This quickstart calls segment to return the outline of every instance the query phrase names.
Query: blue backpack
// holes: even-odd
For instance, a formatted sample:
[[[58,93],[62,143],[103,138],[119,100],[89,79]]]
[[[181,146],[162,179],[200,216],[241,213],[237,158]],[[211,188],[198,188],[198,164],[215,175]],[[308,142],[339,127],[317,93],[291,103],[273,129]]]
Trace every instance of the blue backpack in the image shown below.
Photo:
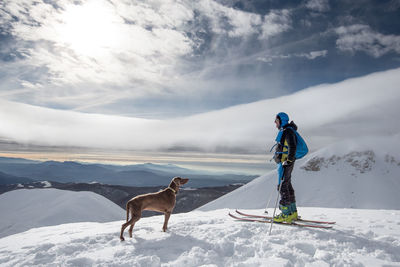
[[[290,128],[295,132],[296,136],[297,143],[296,148],[296,153],[295,155],[296,159],[300,159],[304,157],[308,152],[309,150],[305,141],[297,131],[290,127],[288,128]]]
[[[295,157],[296,159],[300,159],[304,157],[308,152],[309,151],[306,143],[299,133],[291,127],[286,127],[289,128],[295,132],[297,144],[296,145],[296,150]],[[282,136],[283,131],[280,131],[277,136],[276,141],[279,143]],[[289,152],[280,152],[278,153],[286,154]],[[272,147],[271,150],[272,152]]]

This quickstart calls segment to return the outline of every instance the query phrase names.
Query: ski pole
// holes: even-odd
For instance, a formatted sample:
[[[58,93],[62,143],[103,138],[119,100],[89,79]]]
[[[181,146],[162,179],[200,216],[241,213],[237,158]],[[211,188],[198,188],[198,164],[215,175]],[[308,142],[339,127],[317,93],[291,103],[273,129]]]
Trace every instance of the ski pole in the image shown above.
[[[281,188],[283,181],[280,181],[278,192],[277,198],[276,201],[274,210],[273,215],[271,221],[270,229],[269,231],[269,235],[271,235],[272,229],[273,224],[276,210],[278,202],[278,201],[280,194]]]
[[[273,193],[272,189],[270,195],[270,196],[265,209],[264,213],[268,214],[268,213],[267,209],[269,205],[272,198]]]

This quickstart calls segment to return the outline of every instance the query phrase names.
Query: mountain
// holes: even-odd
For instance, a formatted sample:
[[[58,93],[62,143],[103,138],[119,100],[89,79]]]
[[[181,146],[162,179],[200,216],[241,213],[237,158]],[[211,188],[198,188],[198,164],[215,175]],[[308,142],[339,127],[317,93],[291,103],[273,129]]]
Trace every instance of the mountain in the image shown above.
[[[19,177],[11,175],[1,172],[0,173],[0,185],[14,184],[21,183],[27,183],[35,181],[32,179],[21,177]]]
[[[113,172],[108,169],[101,166],[88,164],[81,164],[76,162],[66,161],[64,162],[52,161],[26,164],[14,163],[0,163],[0,170],[13,175],[28,177],[37,180],[50,180],[62,182],[67,182],[80,181],[89,182],[106,177],[112,176]]]
[[[295,190],[297,205],[304,207],[360,208],[371,209],[399,209],[400,193],[400,136],[396,136],[381,138],[369,137],[354,139],[349,139],[329,146],[313,153],[298,161],[292,174],[292,182]],[[200,208],[204,211],[220,208],[241,208],[256,209],[265,208],[270,197],[269,208],[274,206],[276,198],[277,172],[273,171],[258,178],[238,189]]]
[[[25,164],[34,163],[38,163],[38,161],[30,160],[21,158],[5,157],[0,157],[0,163],[12,163]]]
[[[125,209],[127,201],[138,195],[156,192],[167,187],[167,185],[162,186],[144,187],[136,187],[116,185],[112,185],[97,183],[62,183],[51,181],[36,181],[28,183],[7,185],[0,185],[0,194],[14,190],[25,189],[35,189],[50,188],[80,192],[85,191],[89,191],[100,195],[115,203],[123,209]],[[189,212],[240,187],[243,184],[234,184],[225,186],[193,188],[189,186],[182,187],[177,196],[176,205],[174,209],[174,213]],[[142,215],[145,217],[154,215],[159,213],[146,211]],[[191,179],[189,183],[190,186]]]
[[[12,176],[27,177],[36,181],[48,180],[62,183],[79,182],[84,183],[97,182],[107,184],[131,186],[163,186],[168,185],[172,177],[177,176],[189,176],[191,179],[191,187],[206,187],[223,186],[235,183],[245,183],[257,177],[253,175],[227,174],[204,172],[187,169],[171,164],[165,165],[151,163],[125,166],[94,164],[86,164],[70,161],[59,162],[57,161],[35,162],[23,162],[23,159],[16,159],[13,161],[9,161],[2,162],[0,159],[0,171]],[[9,183],[18,183],[12,181]]]
[[[172,164],[159,164],[149,163],[145,163],[143,164],[139,164],[122,166],[116,165],[105,165],[105,167],[115,170],[120,171],[150,171],[156,174],[166,175],[164,174],[166,173],[183,175],[192,174],[207,174],[207,172],[205,171],[198,171],[180,167],[176,165]]]
[[[2,237],[27,230],[32,228],[55,225],[74,222],[105,222],[124,219],[126,215],[123,209],[100,195],[90,192],[76,192],[54,189],[34,189],[30,190],[24,189],[7,192],[0,195],[0,214],[2,214],[0,221],[0,237]]]
[[[268,235],[270,224],[242,222],[235,221],[227,215],[230,210],[224,209],[206,212],[198,211],[172,215],[169,221],[167,233],[161,230],[164,216],[156,216],[139,220],[134,226],[132,240],[125,230],[125,242],[119,242],[119,235],[123,219],[114,222],[102,223],[75,223],[32,229],[25,232],[0,238],[0,264],[5,267],[22,266],[181,266],[189,267],[196,266],[398,266],[400,261],[400,224],[400,210],[372,210],[317,208],[300,208],[303,217],[337,221],[332,230],[305,229],[291,226],[273,225],[272,234]],[[247,212],[262,214],[264,210],[252,210]]]

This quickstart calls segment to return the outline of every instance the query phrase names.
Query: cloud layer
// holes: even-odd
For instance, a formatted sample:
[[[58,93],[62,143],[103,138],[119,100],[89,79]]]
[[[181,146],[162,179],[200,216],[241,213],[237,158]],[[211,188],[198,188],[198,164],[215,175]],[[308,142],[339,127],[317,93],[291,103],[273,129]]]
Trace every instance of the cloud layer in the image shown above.
[[[330,85],[324,85],[307,89],[291,95],[232,107],[222,110],[171,120],[153,120],[104,115],[88,114],[70,111],[63,111],[38,107],[1,100],[0,111],[0,120],[2,124],[0,136],[5,139],[21,143],[54,146],[68,146],[159,151],[176,150],[186,150],[210,152],[236,152],[265,153],[268,146],[272,145],[276,132],[273,121],[277,111],[286,111],[299,126],[299,130],[309,143],[311,150],[316,149],[336,141],[357,136],[382,136],[400,134],[397,104],[400,100],[398,85],[400,81],[400,68]]]

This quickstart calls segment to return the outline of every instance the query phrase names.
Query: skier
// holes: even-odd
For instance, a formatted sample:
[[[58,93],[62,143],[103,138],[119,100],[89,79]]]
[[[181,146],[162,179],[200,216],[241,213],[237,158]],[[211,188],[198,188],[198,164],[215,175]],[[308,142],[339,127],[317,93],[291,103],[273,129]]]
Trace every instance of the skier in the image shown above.
[[[297,126],[292,120],[289,124],[289,117],[285,112],[281,112],[276,115],[275,121],[276,127],[280,130],[276,138],[277,144],[274,159],[278,166],[279,181],[278,185],[278,189],[281,198],[279,204],[279,208],[282,213],[274,217],[274,222],[285,222],[290,223],[294,220],[298,220],[298,215],[296,206],[295,193],[291,181],[291,175],[296,158],[296,148],[297,144],[296,135]]]

